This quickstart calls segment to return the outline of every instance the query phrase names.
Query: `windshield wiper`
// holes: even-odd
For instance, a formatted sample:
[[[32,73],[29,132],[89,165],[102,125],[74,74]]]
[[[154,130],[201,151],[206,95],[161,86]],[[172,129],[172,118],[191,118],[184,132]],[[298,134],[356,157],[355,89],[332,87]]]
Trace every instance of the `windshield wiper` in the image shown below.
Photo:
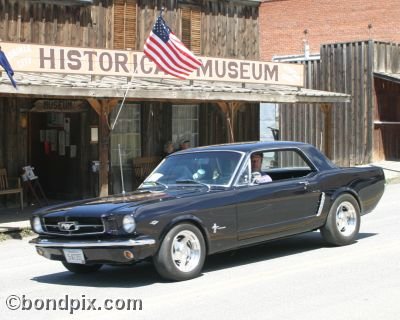
[[[210,188],[211,188],[209,184],[203,183],[195,180],[189,179],[183,179],[181,180],[176,180],[176,183],[179,184],[199,184],[205,186],[210,190]]]
[[[149,184],[147,185],[158,186],[162,186],[165,188],[163,189],[168,189],[168,185],[162,183],[157,181],[147,181],[146,183],[146,181],[142,183],[144,185]]]

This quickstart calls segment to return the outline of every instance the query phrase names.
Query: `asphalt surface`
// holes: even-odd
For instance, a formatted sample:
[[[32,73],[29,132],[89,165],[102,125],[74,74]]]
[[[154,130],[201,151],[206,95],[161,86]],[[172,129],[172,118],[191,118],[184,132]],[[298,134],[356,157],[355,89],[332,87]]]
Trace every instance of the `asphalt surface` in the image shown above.
[[[145,263],[132,267],[106,267],[97,273],[86,275],[74,275],[66,271],[60,263],[45,259],[37,255],[34,248],[27,243],[29,239],[3,241],[0,245],[1,262],[0,267],[0,319],[103,319],[113,317],[120,319],[306,319],[330,320],[375,319],[395,320],[400,319],[400,201],[400,184],[387,185],[384,197],[374,212],[363,217],[358,242],[346,247],[328,247],[317,232],[302,235],[232,252],[208,257],[202,276],[189,281],[176,283],[162,281],[150,264]],[[142,310],[115,310],[128,304],[127,299],[141,299]],[[75,311],[79,304],[87,309],[91,306],[88,299],[95,299],[95,307],[102,310]],[[25,297],[24,306],[26,310],[11,311],[6,304],[12,307],[18,306],[18,299]],[[67,310],[44,310],[47,304],[52,309],[55,304],[47,299],[59,299],[58,309],[63,308]],[[107,299],[115,300],[105,306]],[[66,305],[66,294],[71,301]],[[136,308],[140,308],[140,302],[136,301]],[[104,310],[112,306],[114,310]]]

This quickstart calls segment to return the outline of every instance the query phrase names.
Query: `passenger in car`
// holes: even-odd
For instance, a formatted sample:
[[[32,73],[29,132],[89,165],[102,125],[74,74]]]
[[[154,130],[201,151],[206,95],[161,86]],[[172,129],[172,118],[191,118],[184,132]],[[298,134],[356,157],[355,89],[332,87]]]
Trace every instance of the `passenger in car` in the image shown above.
[[[263,153],[259,152],[260,153],[253,153],[251,156],[251,161],[252,179],[254,183],[258,183],[258,184],[271,182],[272,178],[266,173],[262,171],[262,169]]]
[[[163,158],[173,153],[174,153],[175,149],[174,151],[174,146],[172,142],[173,141],[167,141],[164,145],[163,152],[162,156]]]

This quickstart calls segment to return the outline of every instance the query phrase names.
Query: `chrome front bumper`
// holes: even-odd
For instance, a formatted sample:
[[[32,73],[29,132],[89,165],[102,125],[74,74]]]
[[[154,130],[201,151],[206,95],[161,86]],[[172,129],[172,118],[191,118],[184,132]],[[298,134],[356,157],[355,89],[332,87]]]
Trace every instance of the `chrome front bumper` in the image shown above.
[[[97,240],[77,241],[73,240],[69,241],[61,240],[55,240],[35,238],[28,242],[38,247],[66,248],[81,248],[104,247],[131,247],[142,246],[153,245],[157,242],[153,239],[142,239],[136,240],[132,239],[122,240]]]

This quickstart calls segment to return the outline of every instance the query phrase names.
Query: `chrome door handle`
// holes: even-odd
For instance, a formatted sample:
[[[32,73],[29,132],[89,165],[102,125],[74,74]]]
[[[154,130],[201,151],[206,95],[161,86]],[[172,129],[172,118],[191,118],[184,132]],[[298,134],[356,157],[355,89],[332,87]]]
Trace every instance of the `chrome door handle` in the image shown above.
[[[308,187],[309,183],[308,181],[302,181],[297,184],[304,185],[302,186],[306,189]]]

